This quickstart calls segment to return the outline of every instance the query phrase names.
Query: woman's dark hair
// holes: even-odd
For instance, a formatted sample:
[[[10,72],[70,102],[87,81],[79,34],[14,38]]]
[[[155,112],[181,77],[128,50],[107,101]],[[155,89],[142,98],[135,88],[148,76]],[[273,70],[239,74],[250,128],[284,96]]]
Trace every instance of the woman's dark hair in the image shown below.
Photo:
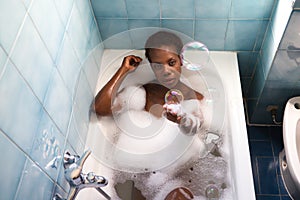
[[[178,36],[173,33],[165,31],[160,31],[150,36],[147,40],[145,44],[145,55],[147,59],[151,62],[150,57],[150,53],[152,49],[158,49],[163,46],[170,46],[175,47],[176,51],[177,54],[179,55],[183,47],[183,44],[181,40]]]

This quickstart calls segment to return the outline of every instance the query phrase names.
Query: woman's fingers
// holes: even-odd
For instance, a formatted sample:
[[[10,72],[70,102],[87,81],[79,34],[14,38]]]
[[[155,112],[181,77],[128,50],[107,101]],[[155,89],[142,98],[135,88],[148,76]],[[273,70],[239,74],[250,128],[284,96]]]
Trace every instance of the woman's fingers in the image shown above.
[[[126,56],[123,61],[122,66],[127,68],[131,71],[135,70],[138,66],[142,60],[143,59],[137,56],[131,55],[128,56]]]

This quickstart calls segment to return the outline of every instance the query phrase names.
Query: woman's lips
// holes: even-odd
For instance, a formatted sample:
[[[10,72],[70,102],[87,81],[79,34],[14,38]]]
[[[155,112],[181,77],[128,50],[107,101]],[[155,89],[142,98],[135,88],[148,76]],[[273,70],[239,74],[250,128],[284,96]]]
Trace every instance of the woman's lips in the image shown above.
[[[162,82],[167,85],[172,85],[173,82],[174,84],[175,79],[173,78],[171,79],[167,79]]]

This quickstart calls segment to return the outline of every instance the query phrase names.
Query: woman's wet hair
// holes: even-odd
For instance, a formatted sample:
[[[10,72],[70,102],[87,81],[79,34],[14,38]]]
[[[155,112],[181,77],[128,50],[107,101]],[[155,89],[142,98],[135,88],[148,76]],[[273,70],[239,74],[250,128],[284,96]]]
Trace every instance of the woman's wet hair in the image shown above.
[[[155,49],[159,49],[163,46],[170,46],[175,48],[177,54],[179,55],[183,47],[183,44],[181,40],[178,36],[173,33],[165,31],[160,31],[150,36],[147,40],[145,44],[145,55],[147,59],[151,62],[150,56],[151,50]]]

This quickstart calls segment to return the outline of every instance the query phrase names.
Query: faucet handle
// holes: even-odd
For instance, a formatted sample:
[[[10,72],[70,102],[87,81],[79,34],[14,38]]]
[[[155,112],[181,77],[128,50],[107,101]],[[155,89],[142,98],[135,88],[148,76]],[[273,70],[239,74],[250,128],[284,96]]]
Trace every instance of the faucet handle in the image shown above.
[[[64,154],[64,156],[63,165],[65,169],[69,168],[69,166],[77,161],[80,157],[77,155],[72,155],[69,150],[66,150]]]
[[[73,180],[79,177],[81,173],[83,166],[86,160],[91,153],[91,151],[89,150],[85,151],[81,157],[80,157],[77,155],[71,155],[71,153],[67,150],[64,154],[64,161],[65,175],[68,180]]]

